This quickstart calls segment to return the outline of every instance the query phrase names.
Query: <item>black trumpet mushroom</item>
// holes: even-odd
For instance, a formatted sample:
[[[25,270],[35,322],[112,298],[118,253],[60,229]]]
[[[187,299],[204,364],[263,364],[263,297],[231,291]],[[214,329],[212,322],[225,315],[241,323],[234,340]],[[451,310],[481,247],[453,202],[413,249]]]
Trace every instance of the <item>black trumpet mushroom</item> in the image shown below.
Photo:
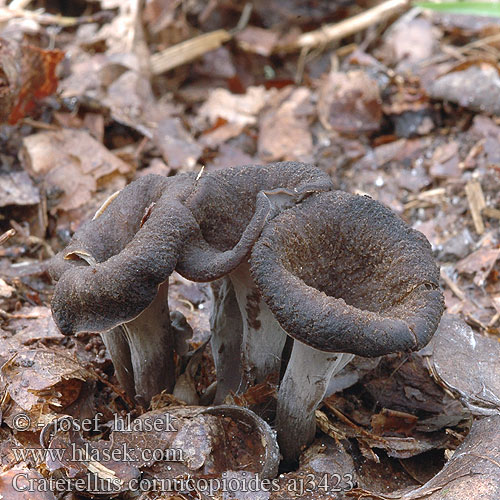
[[[331,191],[311,196],[298,205],[283,212],[267,224],[253,248],[250,262],[252,275],[263,298],[284,331],[294,339],[292,352],[278,392],[277,429],[281,452],[286,462],[294,463],[303,447],[313,440],[315,429],[315,410],[323,398],[329,381],[353,356],[375,357],[390,353],[418,350],[428,343],[437,327],[444,308],[442,294],[439,288],[439,272],[433,258],[430,245],[422,234],[412,229],[386,207],[368,197],[353,195],[338,191]]]
[[[185,278],[195,281],[207,281],[220,280],[213,285],[214,295],[212,315],[212,347],[217,375],[217,389],[214,402],[220,404],[229,392],[241,393],[254,384],[279,375],[282,351],[286,340],[286,335],[264,302],[249,272],[248,257],[251,249],[266,223],[279,213],[315,193],[333,189],[332,182],[327,174],[311,165],[293,162],[281,162],[262,166],[247,166],[227,169],[201,178],[196,193],[189,199],[189,205],[197,217],[201,230],[186,244],[176,269]]]
[[[127,393],[147,404],[152,396],[164,389],[172,392],[175,381],[174,350],[176,344],[182,351],[182,342],[190,333],[187,327],[176,336],[171,320],[168,305],[168,279],[175,267],[180,248],[186,236],[197,230],[197,224],[189,210],[182,203],[192,190],[194,176],[181,175],[174,179],[157,176],[146,176],[131,184],[103,205],[91,221],[84,224],[75,234],[67,247],[53,258],[49,271],[57,282],[52,303],[53,316],[58,327],[66,335],[87,331],[100,333],[113,361],[118,380]]]
[[[176,380],[173,359],[174,348],[181,351],[189,329],[176,328],[182,321],[172,322],[168,306],[168,278],[175,269],[189,279],[197,281],[210,281],[230,275],[247,257],[267,220],[281,210],[318,191],[331,189],[331,181],[325,173],[308,165],[290,162],[262,166],[244,166],[198,176],[194,174],[181,174],[174,177],[147,176],[132,183],[121,192],[107,201],[92,220],[83,225],[75,234],[68,246],[53,259],[49,270],[57,282],[52,303],[52,310],[56,323],[62,332],[69,335],[84,331],[101,333],[114,363],[118,379],[127,392],[147,403],[153,395],[164,389],[172,391]],[[241,312],[227,330],[214,323],[215,356],[222,389],[225,392],[240,385],[234,363],[240,364],[240,342],[246,343],[248,321],[242,321],[250,307],[253,283],[247,270],[243,278],[248,280],[232,298]],[[237,339],[238,358],[232,361],[231,367],[218,361],[218,353],[223,351],[226,338],[220,332],[233,334],[228,343]],[[223,300],[217,306],[225,311]],[[226,353],[232,352],[228,344]]]

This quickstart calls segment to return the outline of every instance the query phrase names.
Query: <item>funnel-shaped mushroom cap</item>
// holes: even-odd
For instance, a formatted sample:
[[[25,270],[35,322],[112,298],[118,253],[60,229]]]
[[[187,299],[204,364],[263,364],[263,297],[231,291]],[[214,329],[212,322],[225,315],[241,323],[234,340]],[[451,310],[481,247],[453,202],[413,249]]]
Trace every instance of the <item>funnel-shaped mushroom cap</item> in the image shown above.
[[[297,162],[280,162],[264,165],[247,165],[230,168],[203,175],[196,184],[196,189],[186,201],[186,206],[190,208],[200,227],[194,238],[187,244],[175,270],[192,281],[211,281],[227,274],[236,268],[246,257],[261,231],[267,219],[283,208],[291,206],[312,193],[330,190],[334,187],[328,174],[311,165]]]
[[[439,286],[439,272],[432,256],[430,244],[421,233],[412,229],[387,208],[372,199],[337,191],[330,191],[313,196],[276,217],[264,229],[252,252],[251,261],[252,274],[266,302],[283,328],[294,338],[316,349],[332,352],[346,352],[369,357],[400,351],[409,351],[421,348],[429,341],[436,329],[443,310],[443,298]]]
[[[84,225],[75,235],[67,248],[55,256],[51,264],[51,274],[58,281],[52,302],[53,315],[57,325],[64,334],[71,334],[83,331],[103,332],[134,319],[152,303],[161,284],[167,279],[174,269],[185,238],[198,230],[198,226],[190,211],[182,204],[182,200],[192,191],[194,176],[181,175],[174,180],[157,176],[148,176],[127,186],[100,216]]]

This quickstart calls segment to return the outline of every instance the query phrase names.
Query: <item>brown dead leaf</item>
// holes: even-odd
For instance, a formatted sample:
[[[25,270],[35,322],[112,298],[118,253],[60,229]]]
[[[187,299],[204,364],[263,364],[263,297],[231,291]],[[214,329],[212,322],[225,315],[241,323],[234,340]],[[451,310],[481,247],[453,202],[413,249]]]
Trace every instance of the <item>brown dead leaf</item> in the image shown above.
[[[288,86],[277,95],[277,104],[262,114],[259,126],[258,152],[261,159],[266,161],[287,160],[307,161],[311,159],[313,145],[308,116],[312,114],[311,91],[305,87],[292,88]]]
[[[38,189],[34,185],[31,179],[25,171],[15,172],[0,174],[0,207],[11,205],[25,206],[26,205],[37,205],[40,201],[40,197]]]
[[[479,287],[483,286],[494,266],[500,256],[500,249],[495,249],[481,248],[458,262],[456,266],[458,272],[462,274],[473,275],[474,277],[473,281]]]
[[[475,65],[472,65],[460,71],[454,71],[438,78],[429,86],[428,91],[430,96],[434,99],[439,99],[453,102],[458,104],[463,107],[481,112],[487,112],[500,115],[500,76],[498,68],[487,62],[481,62]]]
[[[207,162],[207,167],[210,169],[221,169],[256,163],[255,158],[247,154],[237,147],[227,144],[223,144],[219,147],[218,154],[213,161]]]
[[[44,50],[32,45],[20,44],[13,40],[0,39],[0,53],[1,83],[2,91],[0,95],[0,121],[15,124],[33,109],[37,100],[50,95],[57,89],[58,83],[55,72],[57,66],[64,56],[63,52],[59,50]]]
[[[25,316],[25,318],[11,319],[8,325],[10,330],[15,331],[14,339],[21,345],[27,346],[33,344],[39,340],[44,340],[59,341],[65,338],[60,332],[54,322],[50,308],[41,306],[26,306],[17,311],[18,316]],[[33,319],[27,319],[28,317]]]
[[[424,485],[411,491],[405,491],[388,494],[384,492],[379,493],[367,490],[355,489],[351,495],[358,498],[370,497],[382,500],[442,500],[446,499],[461,500],[498,500],[500,493],[500,434],[498,430],[500,426],[500,416],[496,415],[475,421],[470,432],[464,442],[456,449],[451,458],[440,472]]]
[[[108,440],[86,440],[76,430],[55,433],[47,447],[66,450],[61,460],[49,460],[46,465],[51,472],[73,478],[89,478],[89,484],[115,486],[114,492],[125,492],[130,488],[129,480],[140,475],[158,480],[172,481],[182,478],[215,478],[227,471],[244,471],[258,474],[265,478],[272,478],[276,475],[279,458],[275,435],[267,424],[250,411],[239,407],[225,405],[211,408],[188,406],[170,407],[166,410],[153,410],[132,421],[123,420],[119,422]],[[93,459],[76,462],[73,458],[75,454],[91,455]],[[103,495],[104,491],[97,489],[86,494]],[[102,479],[101,483],[94,480],[96,475]],[[48,427],[48,431],[57,424],[53,423]]]
[[[211,92],[209,97],[201,107],[199,111],[199,115],[208,119],[211,124],[215,124],[218,118],[223,118],[228,122],[243,125],[252,125],[257,123],[257,115],[265,106],[270,96],[275,92],[271,90],[267,90],[262,86],[257,87],[249,87],[244,95],[231,94],[228,90],[220,88]]]
[[[458,144],[455,140],[437,147],[431,159],[430,174],[434,177],[441,178],[460,177],[461,171],[459,165]]]
[[[278,479],[279,488],[273,488],[270,496],[261,498],[272,500],[290,500],[294,498],[299,498],[303,500],[336,500],[342,498],[341,491],[350,491],[358,481],[358,474],[350,453],[346,451],[342,443],[327,437],[326,439],[316,440],[301,456],[298,470],[280,475]]]
[[[244,129],[244,125],[240,123],[227,123],[223,120],[224,123],[211,129],[203,134],[200,138],[200,143],[212,149],[223,144],[230,139],[239,135]]]
[[[111,177],[116,174],[126,175],[131,173],[132,169],[128,164],[119,159],[88,133],[82,130],[67,130],[42,132],[26,137],[23,141],[22,159],[25,166],[33,176],[44,180],[47,191],[58,190],[63,194],[52,211],[61,210],[68,211],[82,206],[88,202],[97,188],[108,182]]]
[[[44,491],[44,484],[45,480],[39,472],[28,468],[25,464],[19,464],[13,468],[0,473],[0,499],[9,500],[56,500],[56,496],[50,491]],[[35,485],[40,485],[40,488],[30,488],[30,481]]]
[[[179,118],[168,117],[159,122],[154,135],[154,143],[158,146],[167,165],[173,169],[192,170],[195,166],[198,159],[202,153],[202,148],[185,128]]]
[[[414,415],[384,408],[380,413],[372,416],[371,421],[372,428],[374,433],[381,436],[385,435],[389,433],[403,434],[406,436],[410,436],[413,432],[419,419]]]
[[[384,46],[382,50],[389,55],[389,61],[397,65],[400,71],[413,66],[420,62],[430,58],[437,46],[437,33],[436,29],[428,20],[421,17],[416,17],[407,22],[403,20],[398,23],[389,31],[385,38]]]
[[[79,395],[83,382],[89,377],[89,373],[76,360],[67,354],[61,355],[54,351],[49,351],[29,349],[21,349],[1,367],[2,389],[9,397],[3,400],[13,402],[4,410],[3,419],[12,428],[20,428],[16,423],[19,414],[23,413],[29,416],[29,424],[25,430],[39,430],[38,423],[45,424],[54,417],[53,409],[61,409],[75,401]]]
[[[377,83],[363,71],[355,70],[345,73],[332,71],[322,80],[319,93],[317,110],[321,124],[327,129],[345,133],[373,132],[379,129],[382,116],[382,103]]]
[[[474,333],[471,327],[454,315],[445,314],[441,320],[439,327],[430,344],[433,350],[429,360],[431,372],[436,379],[449,390],[458,395],[461,401],[474,413],[478,415],[485,415],[498,414],[500,407],[500,344],[497,340]]]

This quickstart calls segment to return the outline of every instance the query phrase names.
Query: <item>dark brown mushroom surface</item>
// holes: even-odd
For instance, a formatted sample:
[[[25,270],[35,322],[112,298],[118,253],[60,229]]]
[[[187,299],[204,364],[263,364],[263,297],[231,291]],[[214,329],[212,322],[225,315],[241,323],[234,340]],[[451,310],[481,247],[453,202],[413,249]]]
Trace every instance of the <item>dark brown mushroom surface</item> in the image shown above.
[[[309,165],[290,161],[262,166],[243,166],[198,176],[194,174],[181,174],[174,177],[148,176],[132,183],[100,209],[94,218],[79,229],[68,246],[53,259],[51,272],[57,283],[52,305],[55,321],[63,333],[68,334],[84,331],[100,332],[111,354],[120,382],[130,394],[139,396],[147,401],[164,387],[171,391],[174,383],[173,350],[175,339],[168,308],[168,278],[175,268],[186,277],[200,281],[209,281],[228,274],[245,259],[269,217],[284,206],[289,206],[316,191],[331,189],[331,182],[327,174]]]
[[[422,234],[412,229],[387,208],[372,199],[337,191],[318,194],[285,211],[268,223],[253,248],[250,262],[252,275],[262,296],[282,328],[296,340],[278,393],[277,426],[281,452],[287,462],[296,462],[302,448],[313,439],[315,428],[314,411],[323,398],[329,380],[349,362],[354,354],[370,357],[396,352],[417,350],[427,344],[437,327],[444,307],[442,294],[439,288],[439,272],[432,256],[430,245]]]
[[[443,310],[443,298],[439,286],[439,271],[434,261],[430,245],[423,234],[410,228],[390,210],[370,198],[337,191],[332,191],[309,198],[299,205],[281,214],[267,225],[252,251],[251,266],[253,276],[264,298],[283,328],[294,338],[318,350],[332,352],[347,352],[367,357],[373,357],[398,351],[413,351],[427,344],[437,327]]]

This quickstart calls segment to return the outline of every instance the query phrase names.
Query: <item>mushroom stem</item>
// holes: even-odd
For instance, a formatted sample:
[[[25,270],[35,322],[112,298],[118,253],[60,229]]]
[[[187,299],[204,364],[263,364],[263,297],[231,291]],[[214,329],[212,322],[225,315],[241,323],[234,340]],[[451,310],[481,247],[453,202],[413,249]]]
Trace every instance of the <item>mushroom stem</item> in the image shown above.
[[[168,305],[168,280],[161,284],[154,300],[138,317],[129,322],[125,323],[121,326],[125,332],[130,350],[136,397],[142,403],[149,403],[152,397],[165,389],[171,393],[175,383],[175,370],[173,352],[174,341]]]
[[[121,326],[119,326],[109,331],[101,333],[101,337],[106,348],[113,363],[116,377],[120,385],[127,395],[134,399],[135,395],[134,375],[131,360],[130,348]]]
[[[226,277],[212,283],[212,309],[210,319],[212,335],[211,340],[211,346],[216,370],[217,388],[213,403],[221,404],[230,391],[237,393],[241,380],[240,351],[242,339],[242,318],[231,280]]]
[[[242,378],[238,391],[240,393],[245,392],[252,384],[264,382],[271,375],[275,375],[278,382],[281,363],[281,358],[287,335],[281,327],[268,307],[262,299],[261,295],[250,273],[248,260],[241,264],[229,275],[232,282],[242,318],[243,325],[241,354]]]
[[[316,428],[315,411],[322,400],[326,391],[330,379],[343,369],[346,364],[352,360],[353,355],[348,353],[336,353],[319,351],[295,340],[290,359],[278,393],[277,419],[276,424],[279,440],[280,450],[286,463],[295,464],[303,448],[313,440]]]

